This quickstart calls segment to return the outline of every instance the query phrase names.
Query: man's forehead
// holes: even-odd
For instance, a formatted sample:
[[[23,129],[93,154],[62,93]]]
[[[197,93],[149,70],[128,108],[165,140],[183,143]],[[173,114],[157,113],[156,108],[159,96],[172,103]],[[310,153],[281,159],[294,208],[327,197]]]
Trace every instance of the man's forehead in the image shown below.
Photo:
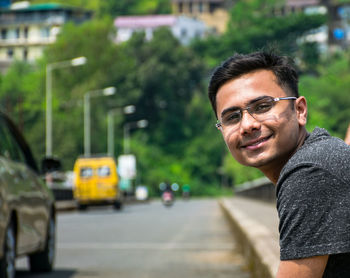
[[[233,79],[229,80],[220,87],[217,94],[216,98],[217,104],[217,109],[222,110],[227,108],[236,106],[239,107],[243,107],[247,106],[253,102],[258,98],[265,96],[279,97],[288,95],[285,91],[278,83],[278,79],[272,71],[263,69],[264,70],[258,70],[245,74]],[[222,111],[217,111],[219,115]]]
[[[250,83],[256,82],[256,79],[261,79],[273,81],[277,84],[278,84],[278,80],[274,72],[270,70],[264,69],[258,69],[238,76],[234,78],[228,80],[221,86],[223,86],[228,83],[231,83],[236,81]]]
[[[229,94],[234,94],[235,92],[239,92],[241,97],[245,98],[245,94],[242,94],[242,91],[248,93],[250,91],[245,91],[246,87],[250,89],[254,88],[254,92],[258,93],[260,89],[263,93],[266,89],[270,89],[279,90],[285,91],[283,87],[278,83],[278,79],[272,71],[263,69],[265,70],[258,70],[241,75],[239,77],[231,79],[227,81],[219,88],[217,92],[217,96],[223,91]]]

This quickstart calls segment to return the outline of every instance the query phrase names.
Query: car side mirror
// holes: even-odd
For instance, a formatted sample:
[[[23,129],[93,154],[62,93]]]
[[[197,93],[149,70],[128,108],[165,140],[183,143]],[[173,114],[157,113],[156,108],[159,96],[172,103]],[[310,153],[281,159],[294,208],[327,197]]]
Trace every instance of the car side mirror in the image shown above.
[[[60,160],[56,159],[57,158],[53,158],[49,157],[51,158],[44,158],[41,162],[41,168],[42,174],[48,173],[56,171],[60,171],[62,167]]]

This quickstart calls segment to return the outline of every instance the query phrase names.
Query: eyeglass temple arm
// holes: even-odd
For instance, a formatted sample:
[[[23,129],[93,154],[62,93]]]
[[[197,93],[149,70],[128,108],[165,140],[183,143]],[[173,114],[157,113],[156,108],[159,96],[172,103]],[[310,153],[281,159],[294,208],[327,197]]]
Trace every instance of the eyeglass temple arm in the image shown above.
[[[274,101],[285,100],[295,100],[298,98],[296,97],[280,97],[278,98],[274,98]]]

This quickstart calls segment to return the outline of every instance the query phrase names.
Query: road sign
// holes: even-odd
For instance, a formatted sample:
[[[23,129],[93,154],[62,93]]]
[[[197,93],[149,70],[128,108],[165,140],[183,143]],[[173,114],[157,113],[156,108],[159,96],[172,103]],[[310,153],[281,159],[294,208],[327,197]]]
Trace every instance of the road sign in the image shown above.
[[[118,157],[118,172],[121,178],[122,177],[124,179],[132,179],[136,177],[136,159],[134,155],[122,155]]]
[[[131,181],[128,179],[123,179],[123,177],[120,181],[119,185],[121,190],[127,192],[131,191],[132,187],[131,189]]]

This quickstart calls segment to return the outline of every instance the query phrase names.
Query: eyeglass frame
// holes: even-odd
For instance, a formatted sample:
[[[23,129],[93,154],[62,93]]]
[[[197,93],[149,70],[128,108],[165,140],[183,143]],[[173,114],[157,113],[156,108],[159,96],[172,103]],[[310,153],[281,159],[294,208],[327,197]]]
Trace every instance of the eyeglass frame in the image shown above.
[[[273,102],[277,102],[281,100],[296,100],[299,98],[295,97],[277,97],[275,98],[271,97]],[[241,121],[243,117],[243,111],[246,110],[249,114],[250,115],[255,119],[253,115],[249,112],[249,110],[251,107],[251,105],[250,105],[243,108],[239,108],[239,109],[241,113]],[[221,121],[219,120],[218,119],[215,125],[217,129],[222,130],[223,127]],[[273,108],[272,106],[271,109]]]

